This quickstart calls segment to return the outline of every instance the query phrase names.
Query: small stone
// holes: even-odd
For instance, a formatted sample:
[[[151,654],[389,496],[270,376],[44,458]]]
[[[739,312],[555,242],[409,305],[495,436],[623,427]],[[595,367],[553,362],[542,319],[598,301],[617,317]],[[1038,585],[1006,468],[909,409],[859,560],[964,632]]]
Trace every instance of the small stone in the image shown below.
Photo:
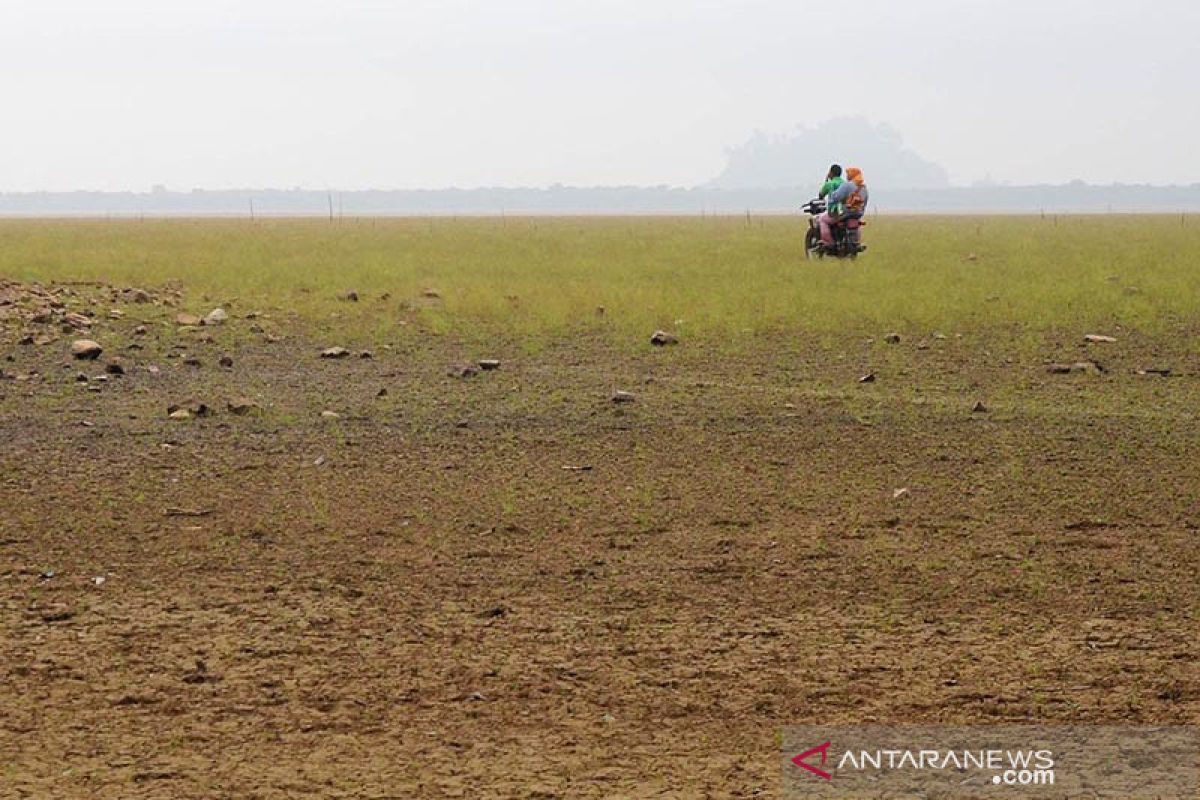
[[[1162,377],[1170,377],[1172,374],[1172,368],[1152,367],[1148,367],[1146,368],[1137,370],[1136,374],[1141,376],[1154,375]]]
[[[665,346],[678,344],[679,340],[677,336],[662,330],[656,330],[650,338],[650,343],[655,346]]]
[[[611,398],[611,402],[619,404],[636,402],[636,397],[633,393],[626,391],[616,391]]]
[[[937,331],[932,334],[932,338],[939,341],[946,340],[946,335]]]
[[[1104,367],[1095,361],[1081,361],[1069,364],[1055,363],[1048,365],[1047,371],[1053,374],[1085,373],[1090,374],[1103,374],[1106,370]]]
[[[470,424],[468,420],[460,420],[455,423],[455,427],[459,429],[465,429],[469,428]]]
[[[329,410],[323,410],[320,415],[322,418],[329,419],[339,419],[341,415],[335,411]]]
[[[181,313],[176,316],[175,321],[177,325],[185,327],[193,327],[201,325],[203,321],[197,316],[185,313]]]
[[[606,313],[606,306],[597,306],[595,313],[597,317],[603,317]]]
[[[202,361],[198,357],[194,356],[188,356],[183,359],[183,364],[197,368],[202,366]]]
[[[35,338],[33,343],[37,346],[43,346],[48,345],[56,341],[55,337],[48,335],[40,335]]]
[[[901,338],[900,334],[894,332],[887,334],[884,338],[885,342],[892,344],[897,344],[901,342]]]
[[[446,372],[451,377],[466,379],[473,377],[479,373],[479,368],[474,365],[468,364],[451,365]]]
[[[501,361],[494,359],[483,359],[478,361],[478,365],[482,370],[489,371],[493,371],[499,369],[501,365]]]
[[[359,302],[359,294],[355,291],[351,290],[338,295],[339,299],[343,301],[354,302]]]
[[[190,419],[192,415],[191,412],[183,408],[176,408],[173,411],[169,409],[168,418],[174,420],[186,420]]]
[[[111,309],[108,314],[109,319],[118,320],[122,319],[124,316],[124,312],[118,309]]]
[[[363,360],[370,360],[374,358],[374,353],[368,350],[364,350],[359,353],[359,358]]]
[[[237,416],[246,416],[261,411],[261,407],[255,401],[245,398],[237,398],[227,402],[227,410],[231,413]]]
[[[874,383],[877,378],[876,373],[872,371],[860,377],[858,380],[859,384]]]
[[[35,342],[35,338],[33,334],[27,333],[20,338],[17,342],[18,345],[23,346],[32,346]]]
[[[105,372],[110,375],[117,376],[122,376],[126,374],[125,368],[121,362],[117,361],[112,361],[105,366]]]
[[[981,401],[977,401],[972,408],[972,413],[987,413],[991,410]]]
[[[909,488],[904,487],[893,490],[892,496],[893,500],[900,499],[907,496],[911,493]]]
[[[74,358],[81,360],[95,360],[102,354],[103,348],[96,341],[85,339],[73,341],[71,347],[71,353]]]
[[[80,372],[75,375],[75,382],[80,383],[86,383],[89,381],[89,377],[86,373]]]
[[[1092,374],[1100,374],[1106,372],[1105,368],[1097,362],[1093,361],[1082,361],[1071,364],[1071,371],[1076,372]]]
[[[151,302],[152,298],[150,294],[144,290],[140,289],[133,289],[131,293],[131,301],[138,304],[145,304]]]
[[[208,313],[203,320],[203,324],[207,326],[212,326],[224,324],[228,319],[228,313],[222,308],[217,307]]]
[[[437,299],[441,298],[441,294],[438,290],[431,288],[427,288],[422,291],[422,296],[429,299]]]
[[[64,316],[64,321],[69,328],[81,330],[91,327],[92,321],[88,316],[79,313],[71,312]]]
[[[132,330],[133,335],[138,336],[143,336],[147,334],[148,330],[147,326],[143,325],[138,325]]]
[[[218,363],[221,367],[226,368],[231,368],[235,365],[233,359],[230,355],[226,354],[221,356]]]
[[[1118,340],[1113,336],[1097,334],[1088,334],[1084,336],[1084,341],[1087,343],[1114,343]]]
[[[388,391],[385,387],[378,390],[375,396],[378,398],[380,398],[388,396]]]
[[[330,359],[339,359],[344,358],[350,355],[350,351],[342,347],[331,347],[321,351],[321,358]]]

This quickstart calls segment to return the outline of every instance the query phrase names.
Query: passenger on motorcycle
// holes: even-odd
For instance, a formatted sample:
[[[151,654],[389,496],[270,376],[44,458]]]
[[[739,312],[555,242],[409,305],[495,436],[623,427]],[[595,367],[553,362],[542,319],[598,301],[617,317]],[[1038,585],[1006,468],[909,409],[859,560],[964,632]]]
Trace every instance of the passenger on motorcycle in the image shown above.
[[[828,210],[819,217],[818,221],[820,225],[822,242],[828,247],[833,247],[833,226],[852,218],[861,218],[865,213],[869,195],[861,170],[856,167],[849,167],[846,171],[847,181],[838,186],[828,197]]]

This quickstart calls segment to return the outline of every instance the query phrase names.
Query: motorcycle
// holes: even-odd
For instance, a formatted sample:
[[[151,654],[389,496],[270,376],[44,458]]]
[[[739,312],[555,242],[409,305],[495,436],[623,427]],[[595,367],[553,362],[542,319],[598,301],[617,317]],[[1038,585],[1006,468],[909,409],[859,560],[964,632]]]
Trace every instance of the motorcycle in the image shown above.
[[[861,217],[850,217],[839,221],[832,226],[833,245],[826,245],[821,239],[818,217],[826,211],[827,205],[823,199],[813,199],[801,207],[808,216],[808,228],[805,235],[805,252],[808,259],[821,259],[825,257],[856,259],[859,253],[863,252],[868,248],[861,243],[861,229],[866,223]]]

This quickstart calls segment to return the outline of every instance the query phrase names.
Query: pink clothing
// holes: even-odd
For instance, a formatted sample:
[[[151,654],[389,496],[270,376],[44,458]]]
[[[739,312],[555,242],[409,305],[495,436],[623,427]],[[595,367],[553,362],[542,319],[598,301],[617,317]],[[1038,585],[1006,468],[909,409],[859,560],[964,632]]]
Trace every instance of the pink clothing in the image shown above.
[[[818,216],[821,239],[826,246],[832,247],[834,243],[832,228],[837,222],[827,211]]]

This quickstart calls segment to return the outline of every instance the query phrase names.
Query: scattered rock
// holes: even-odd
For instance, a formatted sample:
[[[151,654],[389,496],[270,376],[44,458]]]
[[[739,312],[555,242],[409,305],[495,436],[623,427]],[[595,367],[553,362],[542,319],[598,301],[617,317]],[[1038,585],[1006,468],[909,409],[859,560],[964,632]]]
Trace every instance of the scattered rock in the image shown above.
[[[679,340],[677,336],[662,330],[656,330],[650,338],[650,343],[655,346],[665,346],[678,344]]]
[[[385,387],[378,390],[375,396],[378,398],[380,398],[388,396],[388,391]]]
[[[350,351],[342,347],[331,347],[321,351],[321,358],[330,359],[339,359],[344,358],[350,355]]]
[[[357,292],[352,290],[339,294],[338,298],[343,301],[352,302],[359,302],[359,296]]]
[[[483,359],[478,361],[478,365],[482,370],[489,371],[493,371],[499,369],[501,365],[501,361],[494,359]]]
[[[368,350],[364,350],[359,353],[359,358],[365,360],[369,360],[374,358],[374,353]]]
[[[451,377],[461,378],[464,379],[474,377],[479,373],[479,368],[474,365],[468,364],[451,365],[446,372]]]
[[[87,339],[83,339],[72,342],[71,347],[71,353],[74,358],[81,360],[95,360],[102,354],[103,348],[97,342]]]
[[[176,324],[183,327],[193,327],[201,325],[203,321],[202,319],[194,315],[185,313],[181,313],[176,316],[175,321]]]
[[[981,401],[977,401],[972,408],[972,413],[987,413],[991,410]]]
[[[1047,371],[1053,374],[1085,373],[1090,374],[1101,374],[1107,371],[1105,368],[1095,361],[1081,361],[1069,364],[1055,363],[1048,365]]]
[[[237,416],[246,416],[261,411],[261,407],[255,401],[245,398],[236,398],[227,402],[227,410],[231,413]]]
[[[1084,341],[1087,343],[1114,343],[1118,341],[1114,336],[1095,334],[1088,334],[1084,336]]]
[[[967,254],[966,259],[968,261],[973,262],[978,260],[978,255],[972,252]]]
[[[937,332],[932,333],[932,338],[939,341],[946,340],[947,337],[943,333]]]
[[[152,299],[151,295],[143,289],[133,289],[129,294],[132,302],[139,304],[151,303]]]
[[[885,342],[892,344],[897,344],[901,342],[901,338],[900,334],[894,332],[887,334],[884,338]]]
[[[194,356],[188,356],[183,359],[183,363],[188,366],[195,367],[202,367],[202,361],[198,357]]]
[[[111,309],[108,314],[109,319],[119,320],[124,318],[124,312],[118,309]]]
[[[869,383],[874,383],[877,378],[876,373],[873,371],[862,376],[858,379],[858,383],[862,384]]]
[[[466,429],[470,427],[470,424],[468,420],[460,420],[455,423],[456,428],[461,429]]]
[[[329,419],[338,419],[342,416],[340,414],[334,411],[330,410],[323,410],[320,415],[322,418]]]
[[[186,407],[175,404],[170,405],[167,410],[169,418],[178,420],[189,419],[194,416],[197,417],[208,417],[213,415],[212,409],[204,403],[199,403]]]
[[[627,403],[631,403],[636,401],[636,397],[633,393],[626,391],[617,391],[611,396],[611,401],[618,404]]]
[[[603,306],[598,306],[595,311],[597,317],[603,317],[606,313],[606,308]]]
[[[122,376],[126,374],[125,366],[119,361],[114,360],[105,366],[105,372],[110,375],[117,376]]]
[[[44,334],[34,338],[34,345],[39,346],[44,346],[53,343],[57,339],[53,336]]]
[[[427,288],[422,291],[422,296],[429,299],[440,299],[442,295],[438,290],[431,288]]]
[[[228,313],[222,308],[218,307],[209,312],[203,319],[203,325],[210,326],[221,325],[227,321],[229,317]]]
[[[226,354],[221,356],[218,363],[221,367],[226,368],[231,368],[235,365],[233,359],[230,355]]]
[[[34,335],[30,333],[25,333],[16,343],[21,346],[31,346],[35,343],[35,339]]]
[[[911,493],[909,488],[904,487],[902,488],[898,488],[893,490],[892,495],[893,500],[900,499],[907,496]]]
[[[1137,370],[1136,374],[1143,376],[1152,375],[1163,377],[1170,377],[1172,374],[1172,368],[1167,368],[1150,367]]]
[[[62,318],[69,328],[80,330],[89,328],[93,322],[88,316],[78,313],[72,312],[67,314]]]
[[[89,381],[89,377],[86,373],[80,372],[75,375],[75,382],[80,383],[86,383]]]
[[[143,336],[147,334],[148,330],[147,326],[143,325],[138,325],[133,329],[132,334],[135,336]]]

